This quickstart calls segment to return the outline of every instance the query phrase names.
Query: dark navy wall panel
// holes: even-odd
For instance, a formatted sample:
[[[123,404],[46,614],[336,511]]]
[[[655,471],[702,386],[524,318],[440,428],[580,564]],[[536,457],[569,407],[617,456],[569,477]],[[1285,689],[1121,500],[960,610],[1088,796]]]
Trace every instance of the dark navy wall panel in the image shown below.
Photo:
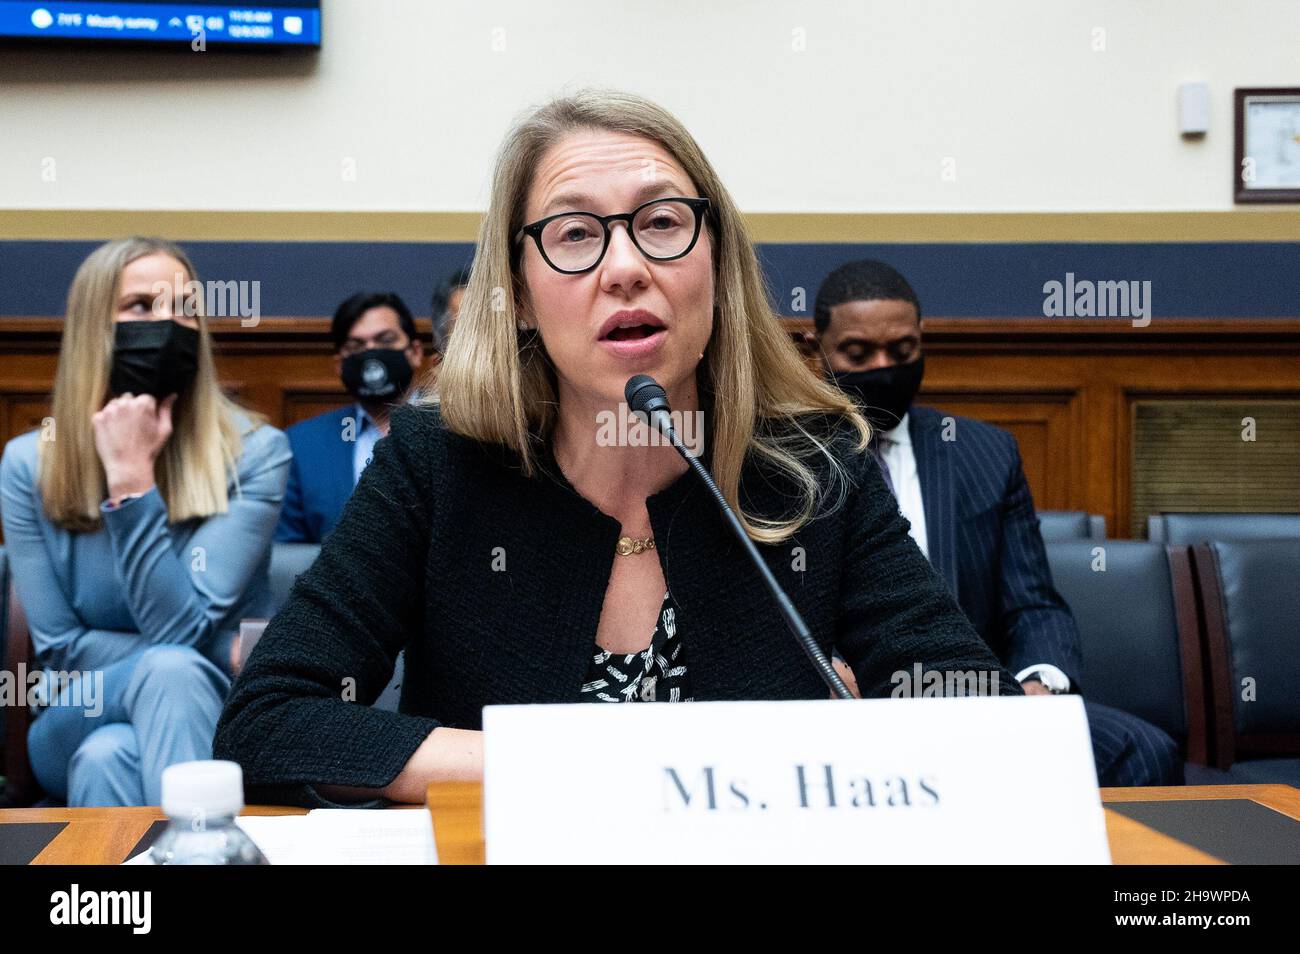
[[[768,243],[758,249],[778,311],[794,315],[793,290],[804,288],[806,305],[802,313],[811,314],[817,286],[835,266],[854,258],[878,257],[898,267],[915,286],[926,314],[954,317],[1014,317],[1042,315],[1044,283],[1074,274],[1076,281],[1150,281],[1154,316],[1186,317],[1300,317],[1300,243],[1245,243],[807,244]],[[204,279],[261,281],[261,312],[268,316],[318,316],[330,314],[339,301],[360,288],[398,291],[417,314],[428,315],[431,290],[438,279],[471,260],[472,243],[240,242],[183,242]],[[76,241],[0,241],[0,315],[61,315],[67,288],[78,264],[97,243]]]
[[[1300,243],[1151,243],[955,244],[793,244],[760,246],[759,252],[770,289],[780,312],[792,315],[792,291],[800,286],[807,290],[805,314],[812,315],[816,290],[824,278],[841,263],[858,258],[875,258],[888,262],[905,275],[916,291],[925,314],[949,317],[1018,317],[1043,316],[1044,284],[1053,280],[1064,283],[1069,272],[1077,281],[1151,281],[1152,315],[1178,317],[1300,317]]]
[[[328,316],[344,298],[361,289],[397,291],[417,315],[428,316],[433,288],[442,278],[472,261],[474,243],[394,243],[208,242],[179,242],[190,256],[202,280],[260,281],[260,309],[263,316]],[[67,289],[79,264],[100,242],[12,241],[0,243],[0,315],[48,316],[64,313]]]

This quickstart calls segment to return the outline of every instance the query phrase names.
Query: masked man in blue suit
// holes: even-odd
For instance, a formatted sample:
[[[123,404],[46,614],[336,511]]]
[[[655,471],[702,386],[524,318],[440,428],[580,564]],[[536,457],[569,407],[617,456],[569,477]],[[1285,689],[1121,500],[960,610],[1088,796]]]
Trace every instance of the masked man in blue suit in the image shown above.
[[[335,369],[355,403],[295,424],[286,430],[294,455],[275,541],[320,543],[334,527],[365,466],[369,463],[375,443],[387,433],[390,408],[407,399],[425,355],[409,308],[397,294],[361,292],[341,303],[332,320]]]

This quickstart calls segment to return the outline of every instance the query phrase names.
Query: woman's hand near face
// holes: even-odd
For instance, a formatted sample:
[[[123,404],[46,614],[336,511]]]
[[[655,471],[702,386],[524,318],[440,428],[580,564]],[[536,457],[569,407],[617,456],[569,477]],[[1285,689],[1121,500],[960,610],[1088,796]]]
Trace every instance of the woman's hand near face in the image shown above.
[[[155,485],[154,462],[173,432],[172,409],[177,397],[174,393],[158,403],[153,396],[124,394],[109,401],[92,419],[96,451],[105,470],[110,498],[115,499],[128,494],[146,492]]]

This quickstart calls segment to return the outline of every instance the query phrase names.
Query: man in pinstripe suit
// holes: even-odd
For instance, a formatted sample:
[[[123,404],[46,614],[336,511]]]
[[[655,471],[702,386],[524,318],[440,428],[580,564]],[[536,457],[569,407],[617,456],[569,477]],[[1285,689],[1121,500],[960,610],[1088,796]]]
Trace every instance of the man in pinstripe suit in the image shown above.
[[[826,371],[866,409],[879,435],[875,451],[918,545],[945,578],[978,631],[1029,695],[1080,691],[1081,639],[1071,612],[1054,587],[1029,490],[1014,437],[1000,428],[913,404],[924,371],[919,300],[902,275],[884,263],[869,260],[848,263],[831,274],[818,292],[814,310],[816,334]],[[1182,784],[1182,760],[1175,743],[1165,732],[1128,712],[1085,700],[1099,782],[1103,786]]]

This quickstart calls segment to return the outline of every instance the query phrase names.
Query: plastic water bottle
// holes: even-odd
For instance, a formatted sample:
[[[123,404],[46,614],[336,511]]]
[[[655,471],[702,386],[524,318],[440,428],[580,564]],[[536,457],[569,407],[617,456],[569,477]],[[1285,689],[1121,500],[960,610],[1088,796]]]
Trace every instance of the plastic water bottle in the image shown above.
[[[179,763],[165,768],[162,774],[162,807],[169,820],[168,827],[151,848],[150,859],[154,865],[258,865],[270,863],[235,821],[244,804],[241,766],[231,761],[208,760]]]

